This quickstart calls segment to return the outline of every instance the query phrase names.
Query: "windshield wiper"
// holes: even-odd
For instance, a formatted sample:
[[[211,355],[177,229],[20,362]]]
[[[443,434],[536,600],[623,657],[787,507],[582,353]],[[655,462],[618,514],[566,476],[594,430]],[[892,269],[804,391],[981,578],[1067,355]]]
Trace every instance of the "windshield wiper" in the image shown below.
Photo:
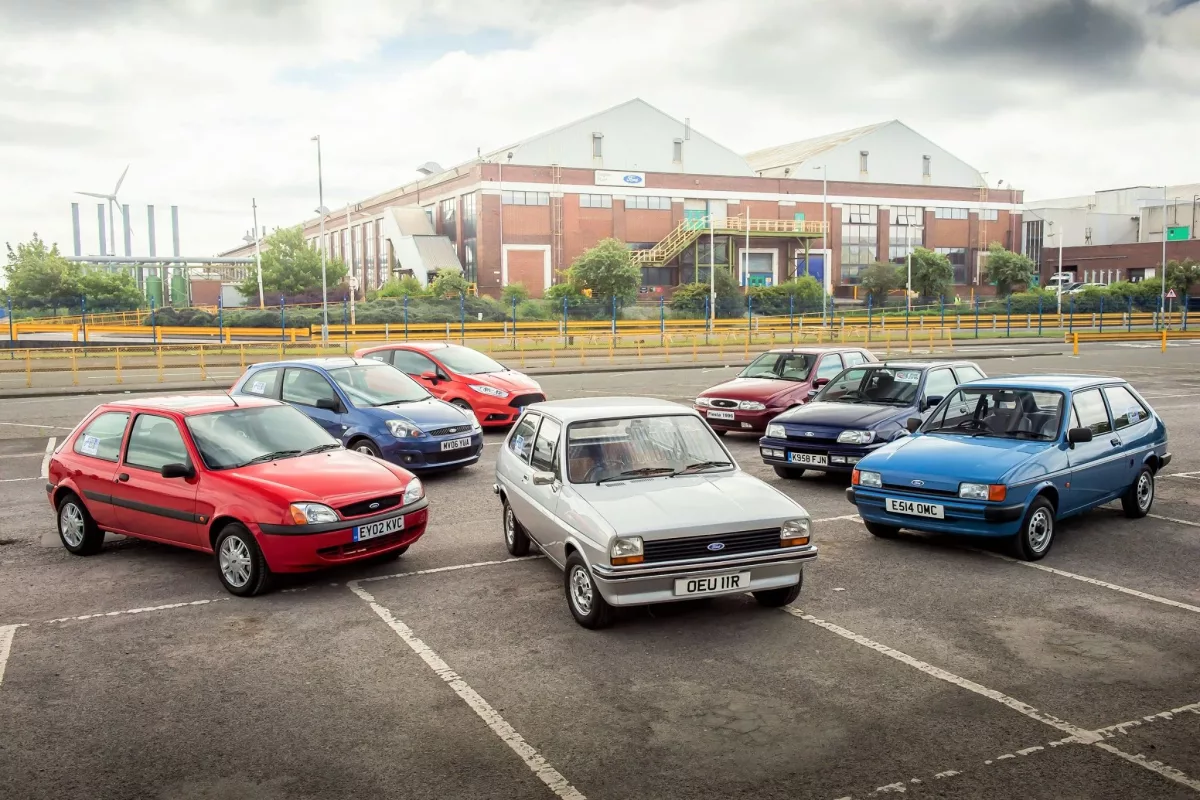
[[[300,455],[301,451],[297,449],[292,449],[288,450],[283,450],[265,453],[241,464],[242,467],[272,461],[279,459]]]
[[[322,452],[334,449],[341,449],[342,445],[336,442],[330,442],[314,446],[305,450],[300,453],[301,456],[305,456]]]
[[[721,460],[715,460],[713,461],[707,461],[692,463],[672,473],[671,477],[677,476],[698,470],[711,468],[732,466],[732,462]]]
[[[414,398],[412,399],[401,399],[391,400],[374,404],[373,407],[381,407],[400,404],[416,402],[427,398]]]
[[[674,469],[670,467],[648,467],[637,469],[624,471],[619,474],[614,476],[610,476],[597,480],[595,484],[599,485],[605,482],[621,480],[633,477],[647,477],[660,474],[673,473]]]

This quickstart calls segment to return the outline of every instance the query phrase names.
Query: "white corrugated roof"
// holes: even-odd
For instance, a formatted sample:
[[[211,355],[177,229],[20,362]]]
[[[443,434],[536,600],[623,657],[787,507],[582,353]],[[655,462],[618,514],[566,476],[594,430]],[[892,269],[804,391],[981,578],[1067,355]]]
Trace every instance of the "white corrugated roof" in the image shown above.
[[[833,133],[784,145],[764,149],[748,154],[744,157],[754,171],[761,171],[799,164],[821,153],[851,141],[892,123],[888,121],[848,130]]]

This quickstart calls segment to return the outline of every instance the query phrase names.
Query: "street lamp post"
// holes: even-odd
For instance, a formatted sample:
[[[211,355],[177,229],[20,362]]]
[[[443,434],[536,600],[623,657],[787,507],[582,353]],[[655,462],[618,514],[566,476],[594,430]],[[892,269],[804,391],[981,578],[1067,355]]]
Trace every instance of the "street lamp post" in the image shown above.
[[[322,294],[322,321],[321,336],[323,345],[328,343],[328,334],[329,330],[328,317],[326,264],[325,231],[325,219],[329,212],[323,202],[323,182],[320,141],[320,135],[315,135],[311,140],[316,142],[317,146],[319,204],[317,212],[320,216],[320,225],[319,244],[321,255]]]
[[[1168,186],[1163,186],[1163,199],[1161,229],[1162,245],[1162,273],[1160,277],[1160,306],[1158,316],[1164,328],[1166,319],[1162,316],[1166,309],[1167,267],[1167,196]]]
[[[823,187],[822,198],[822,243],[824,251],[823,257],[822,286],[822,322],[823,328],[827,323],[828,304],[826,294],[827,278],[830,274],[831,266],[830,262],[832,253],[829,241],[829,229],[827,215],[827,165],[814,166],[814,170],[821,170]]]
[[[260,310],[265,309],[262,266],[261,262],[260,239],[257,223],[256,199],[252,198],[253,220],[254,228],[244,239],[248,244],[253,243],[255,247],[255,252],[258,290],[260,305]]]

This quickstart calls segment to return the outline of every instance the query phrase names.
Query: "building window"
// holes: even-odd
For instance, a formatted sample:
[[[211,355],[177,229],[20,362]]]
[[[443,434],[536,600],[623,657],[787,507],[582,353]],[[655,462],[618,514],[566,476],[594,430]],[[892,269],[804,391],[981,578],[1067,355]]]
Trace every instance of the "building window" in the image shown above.
[[[360,275],[362,263],[361,254],[360,226],[352,226],[350,234],[350,263],[347,265],[353,275]]]
[[[998,221],[998,209],[982,209],[978,212],[980,221]]]
[[[375,226],[377,237],[377,272],[375,286],[377,287],[386,281],[390,271],[390,262],[387,256],[387,241],[384,234],[383,219],[375,220]]]
[[[442,227],[442,233],[447,236],[452,244],[457,245],[457,196],[443,200],[440,204],[440,215]]]
[[[642,267],[642,286],[675,286],[677,281],[675,268],[663,266],[664,267]]]
[[[545,192],[504,191],[502,194],[502,204],[507,205],[516,205],[549,206],[549,193]]]
[[[893,207],[890,229],[889,260],[898,263],[903,263],[912,250],[923,245],[924,237],[923,221],[925,209],[920,207]]]
[[[593,158],[602,158],[602,144],[603,134],[599,133],[592,133],[592,154]]]
[[[431,205],[424,208],[426,215],[431,226],[436,230],[436,226],[434,214],[435,207]]]
[[[366,287],[373,285],[375,269],[375,261],[376,239],[373,221],[367,221],[363,223],[365,252],[364,267],[364,278],[362,285]]]
[[[878,237],[878,207],[871,205],[849,205],[844,208],[845,221],[842,226],[841,271],[841,283],[846,284],[855,284],[859,282],[860,273],[876,260]]]
[[[671,210],[671,202],[669,197],[639,196],[627,196],[625,202],[626,209],[667,210]]]
[[[922,159],[922,176],[925,178],[931,178],[931,156],[925,154]]]
[[[464,238],[464,277],[470,283],[478,283],[477,270],[477,242],[476,238]]]
[[[463,240],[475,238],[477,231],[477,195],[474,193],[461,196],[461,212],[462,218],[461,222]]]
[[[935,209],[935,219],[947,219],[964,220],[968,219],[968,210],[965,208],[939,207]]]
[[[582,194],[579,197],[579,204],[581,208],[612,208],[612,199],[611,195],[604,195]]]
[[[939,247],[935,250],[939,254],[945,255],[951,263],[953,270],[953,283],[956,285],[963,285],[967,284],[967,252],[966,248],[954,248]]]
[[[683,139],[676,139],[673,143],[673,163],[682,163],[683,157]]]
[[[869,151],[860,151],[860,173],[866,174],[868,171],[868,163]]]

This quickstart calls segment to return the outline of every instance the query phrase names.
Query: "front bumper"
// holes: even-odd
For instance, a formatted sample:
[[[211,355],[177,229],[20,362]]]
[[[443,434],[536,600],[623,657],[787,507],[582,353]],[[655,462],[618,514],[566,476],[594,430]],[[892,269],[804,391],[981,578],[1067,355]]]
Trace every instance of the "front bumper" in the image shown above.
[[[460,436],[406,440],[395,439],[381,447],[381,455],[386,460],[399,465],[413,472],[456,468],[473,464],[479,460],[483,449],[483,437],[481,432],[470,435],[471,442],[470,446],[454,450],[442,451],[441,446],[444,441],[465,438]]]
[[[518,420],[526,406],[546,400],[545,395],[538,389],[514,393],[507,398],[497,398],[474,392],[469,401],[478,421],[485,428],[500,428],[510,426]]]
[[[760,455],[765,463],[775,465],[829,472],[850,472],[857,466],[858,462],[885,444],[885,442],[877,442],[864,446],[848,445],[824,442],[810,444],[798,442],[794,440],[763,437],[759,442]],[[793,455],[823,457],[827,460],[824,465],[792,460]]]
[[[993,503],[950,497],[906,494],[901,492],[851,486],[846,489],[846,499],[856,506],[860,517],[869,522],[915,530],[957,535],[970,535],[1000,537],[1015,535],[1018,531],[1026,510],[1025,503]],[[936,505],[943,507],[944,518],[940,519],[889,512],[885,503],[888,497]]]
[[[361,561],[412,544],[424,534],[428,520],[428,499],[423,499],[406,507],[391,509],[381,514],[322,525],[308,526],[257,524],[256,539],[272,572],[304,572]],[[400,531],[360,542],[353,541],[353,528],[360,525],[393,517],[400,513],[405,514],[404,526]]]
[[[704,417],[711,427],[717,430],[730,431],[763,432],[769,422],[781,413],[782,409],[773,409],[769,408],[761,411],[744,411],[732,409],[713,409],[693,404],[693,408]],[[715,419],[708,416],[711,411],[733,413],[734,419]]]
[[[804,565],[817,559],[817,548],[811,544],[800,547],[785,548],[769,553],[745,554],[734,557],[644,564],[616,567],[601,565],[591,565],[592,576],[601,594],[610,605],[619,606],[645,605],[697,599],[697,596],[677,596],[674,592],[675,579],[705,577],[748,571],[751,575],[750,586],[702,596],[760,591],[791,586],[801,581]]]

